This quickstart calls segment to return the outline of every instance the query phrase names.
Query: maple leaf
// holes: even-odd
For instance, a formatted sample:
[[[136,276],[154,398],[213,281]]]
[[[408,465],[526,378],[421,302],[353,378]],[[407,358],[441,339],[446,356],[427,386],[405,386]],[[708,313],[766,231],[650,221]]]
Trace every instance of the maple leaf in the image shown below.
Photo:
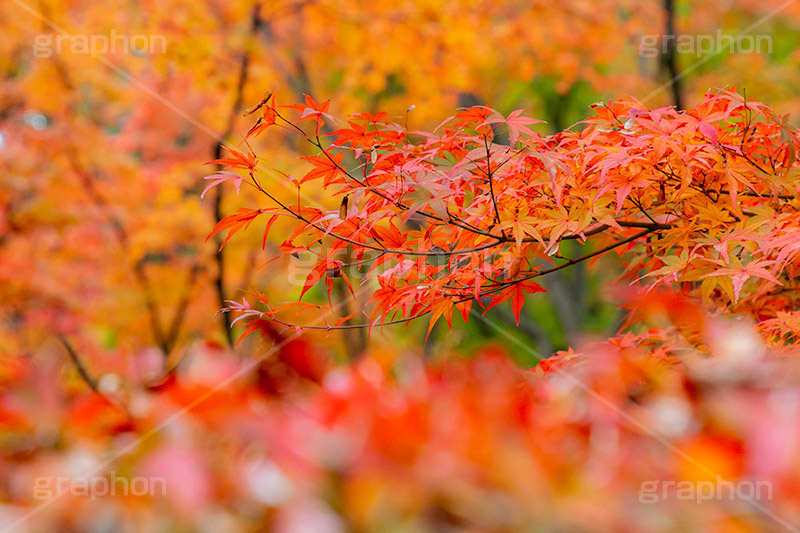
[[[204,177],[205,180],[214,180],[206,186],[202,192],[200,198],[203,199],[206,193],[211,189],[222,183],[230,181],[234,186],[237,193],[239,193],[241,184],[244,178],[241,176],[235,173],[227,171],[220,171],[211,175]]]
[[[448,328],[452,329],[452,315],[454,307],[454,303],[452,299],[444,297],[446,298],[437,299],[430,307],[430,311],[431,315],[428,329],[426,335],[426,343],[434,326],[439,319],[439,318],[444,317],[448,325]]]
[[[366,112],[358,113],[351,116],[355,120],[376,123],[387,122],[388,115],[386,111],[381,111],[374,114]]]
[[[333,145],[338,146],[349,142],[353,148],[371,148],[375,143],[376,132],[367,131],[366,126],[350,122],[351,128],[343,128],[333,131],[328,135],[335,137]]]
[[[697,125],[699,131],[717,148],[719,144],[717,132],[713,125],[707,122],[703,121],[699,121]]]
[[[482,135],[488,135],[491,131],[491,125],[488,121],[488,117],[495,112],[490,106],[474,106],[473,107],[465,108],[460,111],[452,118],[456,120],[454,128],[461,128],[467,126],[473,128]],[[452,119],[446,119],[440,126]]]
[[[390,221],[388,227],[374,226],[371,231],[372,235],[387,248],[392,248],[397,249],[402,248],[408,239],[408,235],[403,233]]]
[[[513,111],[505,118],[501,116],[489,118],[486,122],[490,124],[499,123],[504,123],[508,129],[509,143],[511,147],[515,146],[521,134],[532,137],[536,134],[526,126],[539,123],[545,123],[545,121],[533,119],[529,117],[522,116],[523,109]]]
[[[315,168],[308,172],[299,182],[304,183],[311,180],[323,178],[323,186],[328,186],[333,183],[336,177],[341,173],[340,169],[344,159],[343,151],[329,156],[325,155],[319,156],[304,156],[303,159],[313,164]]]
[[[316,134],[319,135],[320,128],[324,123],[323,118],[331,122],[336,123],[335,117],[327,113],[330,103],[330,99],[320,104],[309,95],[304,94],[305,100],[305,104],[297,104],[284,106],[301,112],[299,120],[309,119],[315,121],[316,129]]]
[[[756,128],[740,100],[720,93],[707,96],[696,109],[682,111],[669,108],[647,110],[636,100],[613,102],[596,109],[598,116],[585,122],[587,126],[542,138],[528,127],[537,122],[515,111],[506,118],[485,105],[462,109],[433,132],[418,132],[407,138],[404,126],[391,122],[385,114],[352,116],[348,126],[333,131],[335,153],[316,140],[297,132],[323,153],[302,158],[314,166],[300,182],[319,180],[323,189],[342,198],[338,211],[324,211],[301,205],[277,205],[283,215],[296,222],[292,236],[279,249],[289,255],[329,237],[332,241],[307,281],[302,292],[324,277],[329,293],[335,279],[346,275],[331,254],[350,247],[359,265],[367,251],[376,253],[367,274],[381,283],[372,300],[369,327],[392,316],[413,317],[431,313],[434,322],[455,309],[468,313],[470,297],[488,309],[508,300],[518,322],[526,293],[542,291],[531,279],[585,260],[590,267],[601,255],[613,251],[626,257],[621,278],[637,280],[654,277],[657,283],[674,284],[709,301],[719,288],[738,302],[747,279],[776,280],[778,271],[798,269],[796,243],[779,217],[792,215],[794,191],[781,174],[763,171],[786,159],[787,124],[767,113]],[[594,243],[587,253],[572,259],[561,255],[561,243],[572,239]],[[506,124],[511,142],[523,146],[518,150],[492,143],[489,135],[498,124]],[[296,108],[304,115],[300,120],[326,113],[328,105],[311,100]],[[555,265],[550,269],[522,273],[523,266],[540,260]],[[748,268],[727,263],[745,253],[753,255]],[[352,151],[355,166],[345,169],[344,150]],[[394,221],[403,221],[411,230],[398,229]]]
[[[205,165],[215,164],[225,166],[231,168],[239,168],[248,170],[252,170],[256,167],[257,161],[257,157],[251,152],[245,154],[227,146],[223,147],[230,152],[234,157],[222,158],[206,162]]]
[[[704,278],[725,276],[730,278],[732,282],[734,294],[734,303],[739,302],[740,294],[745,282],[752,277],[764,279],[779,285],[783,285],[765,266],[773,264],[773,262],[765,260],[753,261],[743,265],[736,259],[734,262],[737,268],[724,268],[718,269],[711,273],[701,276]]]
[[[227,306],[221,309],[222,312],[234,312],[239,314],[239,316],[231,322],[231,326],[235,325],[238,321],[252,317],[262,317],[265,313],[252,308],[249,302],[243,297],[241,303],[231,300],[226,300]]]
[[[253,221],[259,215],[266,210],[256,209],[239,208],[234,214],[227,216],[220,220],[206,238],[206,242],[213,236],[221,231],[228,229],[229,231],[226,237],[220,246],[220,251],[234,234],[242,229],[246,229]]]
[[[505,301],[510,300],[513,313],[516,321],[516,325],[519,326],[520,314],[524,305],[525,295],[531,293],[548,292],[537,283],[529,280],[527,281],[516,282],[511,284],[498,294],[494,295],[492,301],[488,303],[484,309],[484,315],[492,308]]]

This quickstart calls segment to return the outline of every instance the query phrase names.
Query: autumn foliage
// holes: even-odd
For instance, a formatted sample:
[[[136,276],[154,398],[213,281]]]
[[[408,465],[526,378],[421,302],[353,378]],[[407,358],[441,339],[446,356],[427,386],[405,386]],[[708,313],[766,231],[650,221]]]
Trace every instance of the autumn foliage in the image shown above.
[[[800,291],[795,281],[800,259],[800,199],[796,88],[800,81],[800,4],[784,0],[587,0],[407,1],[383,0],[117,0],[0,1],[0,485],[0,533],[60,531],[273,531],[279,533],[609,531],[795,531],[800,521]],[[707,37],[731,40],[728,48],[682,49]],[[761,492],[727,493],[724,484],[753,481]],[[125,49],[137,36],[165,47]],[[145,480],[145,491],[107,491],[116,488]],[[749,37],[769,48],[743,51]],[[117,46],[99,51],[104,38]]]
[[[229,177],[238,186],[242,179],[265,196],[264,208],[242,209],[222,220],[212,233],[228,230],[226,239],[260,219],[266,220],[265,239],[278,216],[292,219],[295,229],[280,248],[286,255],[309,251],[317,257],[300,296],[317,283],[326,283],[328,296],[336,278],[344,280],[353,292],[352,276],[372,290],[371,307],[360,316],[346,316],[331,324],[325,313],[306,327],[331,330],[361,324],[369,327],[429,316],[430,325],[459,311],[466,322],[472,308],[484,311],[509,300],[517,322],[527,294],[543,291],[537,278],[613,252],[622,258],[621,278],[646,288],[664,287],[701,300],[718,311],[747,313],[757,320],[771,342],[779,344],[796,334],[796,300],[791,284],[800,260],[797,174],[797,133],[782,115],[733,91],[720,91],[708,94],[697,107],[680,112],[672,108],[650,110],[632,99],[593,105],[595,115],[569,130],[545,137],[530,129],[538,122],[515,111],[506,117],[486,106],[463,109],[432,132],[410,131],[383,113],[354,115],[343,125],[328,113],[328,105],[309,98],[285,111],[266,98],[260,106],[264,113],[250,133],[259,136],[270,123],[295,132],[318,151],[304,158],[312,168],[297,179],[261,163],[255,154],[231,149],[232,157],[217,161],[238,172]],[[253,295],[263,310],[254,310],[246,300],[227,309],[244,313],[243,318],[290,324],[282,315],[293,305],[273,306],[263,293]],[[341,203],[328,209],[307,201],[306,188],[317,185]],[[296,188],[298,203],[281,203],[271,192],[274,183]],[[561,244],[569,239],[589,244],[587,253],[577,257],[562,256]],[[332,131],[321,134],[326,122]]]

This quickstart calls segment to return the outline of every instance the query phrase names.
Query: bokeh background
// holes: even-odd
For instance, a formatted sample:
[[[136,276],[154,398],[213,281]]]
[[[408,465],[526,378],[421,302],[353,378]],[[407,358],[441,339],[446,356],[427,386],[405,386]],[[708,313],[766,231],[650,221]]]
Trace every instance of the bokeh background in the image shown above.
[[[305,277],[302,261],[276,260],[278,239],[262,247],[260,231],[244,232],[218,253],[218,243],[205,238],[218,219],[242,205],[258,206],[256,196],[219,187],[201,199],[207,162],[218,157],[222,143],[241,143],[251,122],[241,114],[271,90],[280,104],[296,103],[304,93],[330,102],[335,115],[386,110],[416,129],[433,128],[458,107],[482,104],[547,120],[540,132],[555,133],[589,116],[591,103],[631,95],[650,107],[695,105],[709,88],[732,87],[795,118],[800,108],[800,3],[768,0],[684,1],[581,0],[537,1],[165,0],[6,0],[0,4],[0,459],[0,526],[22,531],[705,531],[777,530],[799,522],[800,398],[796,373],[778,363],[762,364],[760,347],[729,382],[618,346],[599,348],[577,383],[522,372],[557,351],[581,347],[616,333],[623,316],[612,286],[617,274],[613,260],[587,271],[581,264],[545,280],[548,293],[531,296],[518,328],[509,307],[488,312],[494,328],[481,321],[435,329],[427,340],[425,323],[384,329],[369,336],[362,330],[244,339],[220,308],[251,285],[279,300],[297,299]],[[728,478],[757,475],[772,482],[775,497],[760,509],[741,501],[640,503],[642,481],[707,478],[710,470]],[[35,490],[39,478],[113,476],[166,478],[166,494],[40,497]],[[761,36],[762,49],[691,50],[662,45],[661,35]],[[296,156],[310,153],[294,137],[275,134],[254,141],[258,154],[289,174],[304,169]],[[715,325],[721,359],[737,360],[737,346],[760,346],[742,325]],[[85,50],[75,43],[94,37],[146,37],[153,49]],[[669,438],[666,445],[618,413],[646,420]],[[293,189],[276,186],[276,195],[292,199]],[[669,446],[691,451],[695,465]]]

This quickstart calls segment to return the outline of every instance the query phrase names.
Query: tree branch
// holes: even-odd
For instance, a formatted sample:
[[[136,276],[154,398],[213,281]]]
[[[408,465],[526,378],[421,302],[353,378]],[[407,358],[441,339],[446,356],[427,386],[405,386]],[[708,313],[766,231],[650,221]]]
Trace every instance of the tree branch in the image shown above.
[[[133,418],[126,406],[118,402],[112,400],[103,393],[99,388],[98,383],[90,374],[73,347],[63,335],[59,333],[58,339],[67,353],[73,365],[81,378],[93,392],[110,405],[121,410],[131,421]]]
[[[244,89],[247,82],[251,53],[251,45],[247,45],[240,58],[239,70],[234,101],[225,129],[213,149],[214,159],[221,159],[225,139],[231,135],[235,126],[236,119],[243,107]],[[215,256],[217,268],[217,273],[213,281],[220,308],[225,307],[227,298],[225,290],[225,260],[221,236],[217,235],[215,239],[218,250]],[[263,20],[261,16],[261,4],[257,3],[253,8],[250,24],[250,39],[255,38],[263,26]],[[223,217],[222,206],[224,197],[222,187],[216,187],[213,206],[213,213],[216,225]],[[230,347],[234,347],[234,341],[230,318],[227,313],[222,313],[223,321],[221,326],[227,343]],[[216,170],[221,171],[223,167],[219,164]]]
[[[677,38],[675,27],[675,9],[674,0],[664,0],[664,10],[666,19],[665,24],[665,36],[666,40],[665,45],[666,49],[662,57],[662,65],[667,71],[670,78],[669,84],[672,94],[673,104],[677,110],[683,109],[683,102],[681,84],[680,78],[681,74],[678,69],[677,60],[676,42]]]

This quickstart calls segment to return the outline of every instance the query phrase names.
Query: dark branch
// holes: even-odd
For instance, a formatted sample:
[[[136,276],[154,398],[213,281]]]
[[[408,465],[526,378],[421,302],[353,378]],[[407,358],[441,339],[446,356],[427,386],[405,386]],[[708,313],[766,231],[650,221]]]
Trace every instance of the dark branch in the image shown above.
[[[224,132],[220,136],[214,148],[214,159],[221,159],[225,139],[231,135],[235,126],[236,119],[242,110],[245,86],[247,82],[251,55],[251,50],[249,44],[241,55],[235,97]],[[227,298],[225,290],[225,260],[222,248],[222,239],[219,235],[214,238],[219,252],[215,255],[217,267],[217,273],[214,279],[214,285],[217,295],[219,308],[225,307]],[[261,16],[261,4],[255,4],[252,13],[250,27],[250,37],[255,38],[263,26],[263,20]],[[217,187],[215,192],[213,208],[215,223],[219,222],[223,217],[222,206],[224,195],[221,187]],[[229,347],[234,347],[234,341],[230,318],[227,313],[223,313],[222,329]],[[218,165],[216,170],[221,171],[223,167]]]

